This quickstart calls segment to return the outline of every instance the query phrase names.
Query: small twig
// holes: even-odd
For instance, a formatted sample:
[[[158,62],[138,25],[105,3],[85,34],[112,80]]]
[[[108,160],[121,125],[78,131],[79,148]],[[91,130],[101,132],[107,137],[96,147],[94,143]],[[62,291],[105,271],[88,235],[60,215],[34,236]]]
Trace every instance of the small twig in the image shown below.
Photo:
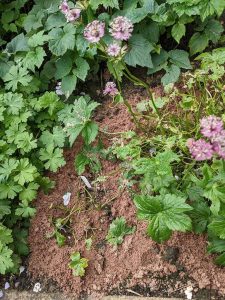
[[[127,289],[127,291],[138,296],[142,297],[144,296],[130,289]]]

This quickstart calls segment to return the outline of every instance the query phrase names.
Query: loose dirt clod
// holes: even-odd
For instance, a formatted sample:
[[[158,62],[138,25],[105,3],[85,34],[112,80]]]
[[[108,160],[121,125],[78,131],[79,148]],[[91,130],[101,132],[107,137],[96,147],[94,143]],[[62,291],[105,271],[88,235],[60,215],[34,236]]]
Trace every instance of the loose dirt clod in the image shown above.
[[[63,291],[80,295],[93,295],[96,299],[102,295],[113,293],[133,295],[138,294],[145,296],[163,295],[184,296],[185,288],[190,285],[198,289],[207,288],[211,294],[211,289],[218,290],[221,295],[225,296],[225,273],[223,269],[214,265],[212,256],[206,253],[207,237],[191,234],[174,233],[172,238],[166,243],[160,246],[146,236],[146,223],[136,220],[136,210],[127,189],[119,189],[120,168],[118,163],[107,161],[102,162],[102,176],[109,176],[102,184],[95,204],[103,205],[102,209],[96,208],[91,201],[86,199],[84,186],[74,172],[74,158],[82,146],[81,141],[77,141],[72,150],[65,150],[67,164],[56,174],[50,174],[51,178],[56,181],[56,188],[47,196],[40,192],[36,203],[37,213],[33,219],[30,230],[29,241],[31,251],[28,269],[34,279],[42,276],[54,280]],[[113,133],[121,131],[133,130],[134,126],[126,109],[123,105],[112,106],[111,101],[106,101],[96,117],[101,128]],[[58,247],[54,238],[47,238],[47,234],[53,231],[52,219],[64,215],[58,206],[62,205],[62,197],[68,191],[72,192],[68,208],[77,207],[78,211],[73,214],[71,224],[71,234],[65,247]],[[123,244],[116,248],[106,243],[105,239],[110,224],[113,219],[120,216],[124,216],[129,226],[136,226],[136,231],[133,235],[125,237]],[[83,278],[74,277],[68,266],[71,252],[79,251],[81,255],[89,260],[89,265]],[[126,95],[132,105],[138,102],[147,96],[139,90],[128,87]],[[86,249],[85,240],[92,237],[92,243],[90,251]],[[104,143],[109,146],[110,140],[105,138]],[[224,299],[218,296],[214,299]],[[87,178],[91,174],[84,174]]]

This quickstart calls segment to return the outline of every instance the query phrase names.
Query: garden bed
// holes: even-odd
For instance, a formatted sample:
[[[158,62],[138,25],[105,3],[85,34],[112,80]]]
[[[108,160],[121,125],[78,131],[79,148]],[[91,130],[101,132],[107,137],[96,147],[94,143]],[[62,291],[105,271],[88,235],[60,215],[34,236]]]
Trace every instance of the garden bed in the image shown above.
[[[101,176],[106,176],[104,182],[98,184],[98,188],[87,193],[83,181],[76,174],[74,168],[74,158],[81,148],[81,141],[76,141],[72,150],[65,150],[66,164],[57,174],[50,174],[51,179],[56,180],[56,187],[48,196],[40,192],[35,203],[37,211],[30,228],[29,237],[30,252],[28,271],[34,280],[52,279],[64,292],[79,296],[91,295],[97,298],[104,295],[119,294],[150,296],[184,296],[184,292],[188,286],[192,286],[194,290],[194,295],[198,295],[198,299],[225,299],[225,274],[223,269],[214,265],[213,256],[206,253],[207,239],[204,235],[197,235],[190,233],[174,233],[171,239],[163,244],[158,244],[150,239],[146,234],[147,223],[137,220],[135,207],[129,193],[121,181],[121,172],[119,163],[115,161],[101,160],[102,166]],[[97,111],[95,119],[99,124],[102,131],[106,130],[110,133],[131,130],[134,126],[126,109],[122,104],[114,105],[109,98]],[[76,206],[77,212],[72,215],[70,227],[67,233],[66,245],[60,248],[56,243],[56,239],[48,237],[54,229],[52,225],[52,219],[65,216],[62,209],[63,195],[71,191],[70,209]],[[127,221],[128,225],[136,226],[136,232],[125,237],[123,244],[116,248],[106,242],[107,229],[114,218],[124,216]],[[84,277],[74,277],[71,271],[68,267],[70,255],[73,251],[78,251],[90,261]],[[124,94],[132,105],[136,104],[146,98],[145,91],[127,86]],[[102,134],[104,145],[109,146],[114,138],[119,136]],[[90,182],[96,180],[95,174],[88,172],[83,173]],[[85,242],[86,238],[92,238],[92,245],[90,250],[86,249]],[[154,92],[161,94],[160,88]]]

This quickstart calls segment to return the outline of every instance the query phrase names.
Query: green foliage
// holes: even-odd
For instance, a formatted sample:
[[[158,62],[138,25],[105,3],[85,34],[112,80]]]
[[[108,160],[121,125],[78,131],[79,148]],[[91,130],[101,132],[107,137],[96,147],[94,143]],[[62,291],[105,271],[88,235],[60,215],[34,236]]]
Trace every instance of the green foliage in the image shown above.
[[[136,228],[127,226],[126,221],[124,217],[119,217],[115,219],[110,225],[108,233],[106,237],[106,240],[111,244],[116,246],[122,244],[125,235],[133,234],[135,232]]]
[[[73,275],[76,276],[83,277],[85,274],[85,270],[88,266],[88,260],[85,258],[81,258],[81,256],[79,252],[76,252],[70,255],[72,256],[70,257],[71,261],[69,264],[69,266],[72,270],[73,271]]]

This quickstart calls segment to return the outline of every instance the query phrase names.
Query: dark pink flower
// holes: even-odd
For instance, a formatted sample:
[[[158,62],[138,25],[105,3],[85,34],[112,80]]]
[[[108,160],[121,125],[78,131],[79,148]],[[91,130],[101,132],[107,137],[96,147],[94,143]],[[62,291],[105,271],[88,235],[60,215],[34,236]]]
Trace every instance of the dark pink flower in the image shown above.
[[[108,82],[108,84],[107,82],[104,90],[103,93],[105,95],[109,95],[114,96],[118,94],[119,92],[117,88],[116,89],[116,84],[113,82]]]
[[[105,27],[105,23],[101,22],[102,21],[95,20],[87,25],[84,30],[84,36],[88,41],[92,43],[96,43],[100,41],[100,40],[104,35]]]
[[[210,116],[203,118],[200,123],[201,127],[201,131],[202,135],[210,139],[213,138],[214,138],[220,134],[223,129],[223,122],[220,118],[213,115],[210,115]]]
[[[196,141],[193,139],[188,139],[187,142],[187,146],[193,158],[197,161],[202,161],[211,159],[214,153],[213,146],[209,143],[204,140],[205,139],[200,139]]]
[[[133,31],[133,25],[131,21],[127,18],[122,16],[119,16],[114,19],[113,20],[110,24],[111,29],[109,30],[111,34],[115,39],[120,40],[127,40],[130,38]]]
[[[81,10],[76,8],[69,10],[68,14],[66,14],[67,21],[69,22],[73,22],[79,18],[81,13]]]
[[[69,6],[67,2],[67,0],[64,0],[59,7],[59,8],[63,14],[66,14],[64,15],[68,14],[69,10]]]

